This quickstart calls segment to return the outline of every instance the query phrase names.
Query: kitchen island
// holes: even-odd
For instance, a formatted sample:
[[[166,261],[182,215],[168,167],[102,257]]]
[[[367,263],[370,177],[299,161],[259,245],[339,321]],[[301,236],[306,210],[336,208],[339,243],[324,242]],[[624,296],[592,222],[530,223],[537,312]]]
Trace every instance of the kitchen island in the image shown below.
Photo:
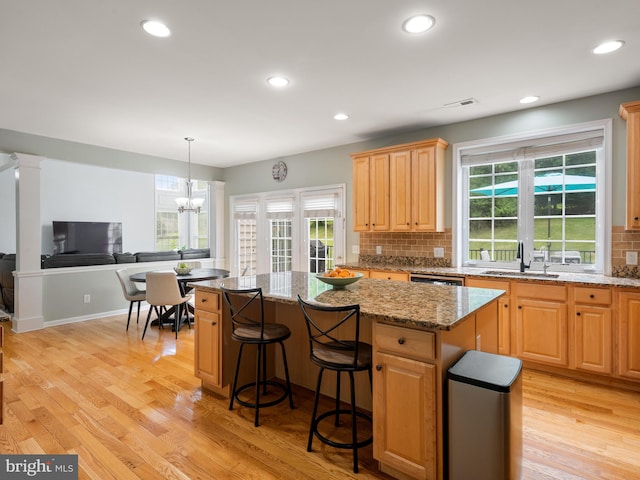
[[[335,289],[315,278],[314,274],[299,272],[282,273],[223,279],[190,284],[196,291],[195,310],[196,345],[195,350],[195,373],[202,381],[205,388],[228,397],[230,383],[233,376],[238,345],[231,338],[230,319],[222,304],[220,285],[233,289],[261,287],[264,293],[266,320],[286,324],[292,331],[291,338],[285,342],[292,382],[310,389],[314,389],[317,370],[309,360],[309,346],[305,323],[297,302],[298,294],[303,300],[329,305],[359,304],[361,309],[361,339],[373,345],[374,359],[373,395],[370,403],[368,379],[363,377],[356,387],[359,406],[372,412],[374,435],[374,455],[383,471],[399,478],[445,479],[444,450],[445,403],[444,399],[446,372],[467,350],[476,349],[497,353],[497,299],[505,293],[500,290],[423,284],[370,279],[363,279],[343,289]],[[247,369],[240,374],[249,380],[253,374],[254,362],[247,360]],[[272,375],[283,378],[282,364],[276,364]],[[322,393],[335,396],[335,387],[329,383]]]

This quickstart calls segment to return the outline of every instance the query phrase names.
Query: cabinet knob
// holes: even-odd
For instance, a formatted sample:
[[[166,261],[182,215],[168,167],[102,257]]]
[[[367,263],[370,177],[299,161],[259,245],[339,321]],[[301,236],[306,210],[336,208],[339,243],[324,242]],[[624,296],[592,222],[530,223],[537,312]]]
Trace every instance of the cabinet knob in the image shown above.
[[[407,222],[407,226],[411,225],[410,224],[410,222]]]
[[[577,312],[576,314],[577,316],[581,316],[581,312]]]
[[[382,365],[378,364],[377,364],[375,368],[376,368],[377,371],[381,371],[382,369]]]
[[[638,221],[639,219],[638,215],[637,217],[636,215],[634,218],[634,221]]]
[[[202,298],[204,299],[201,299],[201,303],[206,303],[207,302],[206,298]]]
[[[504,308],[508,308],[508,304],[504,304]]]
[[[595,295],[594,294],[590,294],[589,296],[591,299],[595,298]]]
[[[212,321],[211,324],[213,326],[217,325],[217,322],[216,321]]]
[[[519,304],[518,309],[522,309],[522,306],[520,305]]]
[[[399,344],[402,345],[405,343],[405,339],[403,338],[399,338],[398,341]]]

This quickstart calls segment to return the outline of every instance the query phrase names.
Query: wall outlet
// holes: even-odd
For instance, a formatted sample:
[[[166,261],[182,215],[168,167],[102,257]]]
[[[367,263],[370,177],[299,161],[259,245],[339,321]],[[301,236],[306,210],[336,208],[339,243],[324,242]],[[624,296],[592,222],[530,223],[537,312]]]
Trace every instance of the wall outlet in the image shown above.
[[[636,251],[627,251],[626,254],[626,264],[629,265],[638,265],[638,252]]]
[[[382,247],[380,246],[376,246],[376,253],[377,255],[381,255],[382,253]]]
[[[442,247],[434,247],[433,251],[434,253],[434,257],[437,258],[443,258],[444,256],[444,248]]]
[[[352,253],[355,254],[359,254],[360,252],[359,245],[352,245]]]
[[[90,303],[91,299],[90,294],[84,294],[83,298],[83,302],[86,304]]]

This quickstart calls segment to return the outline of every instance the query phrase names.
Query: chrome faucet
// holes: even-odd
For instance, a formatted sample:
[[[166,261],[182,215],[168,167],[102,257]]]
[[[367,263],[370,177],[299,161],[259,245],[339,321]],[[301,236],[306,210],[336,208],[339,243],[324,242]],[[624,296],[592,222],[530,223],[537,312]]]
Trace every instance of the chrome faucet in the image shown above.
[[[546,276],[548,268],[551,266],[545,259],[543,262],[543,274],[545,274]]]

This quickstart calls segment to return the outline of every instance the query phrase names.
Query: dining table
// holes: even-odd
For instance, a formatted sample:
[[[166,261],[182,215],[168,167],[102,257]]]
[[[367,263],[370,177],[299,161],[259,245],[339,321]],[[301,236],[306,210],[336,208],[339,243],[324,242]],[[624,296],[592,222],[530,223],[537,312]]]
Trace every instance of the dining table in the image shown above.
[[[229,270],[213,268],[195,268],[186,274],[178,274],[172,269],[163,269],[133,273],[128,277],[131,281],[136,282],[145,283],[147,273],[154,272],[172,272],[176,274],[176,278],[182,295],[186,295],[192,288],[187,285],[190,283],[200,281],[212,280],[229,277],[230,273]],[[160,315],[158,320],[155,320],[150,324],[155,325],[161,323],[162,325],[169,324],[173,325],[173,321],[171,318],[175,313],[176,308],[173,306]],[[193,305],[187,302],[188,312],[193,315],[194,311]]]

